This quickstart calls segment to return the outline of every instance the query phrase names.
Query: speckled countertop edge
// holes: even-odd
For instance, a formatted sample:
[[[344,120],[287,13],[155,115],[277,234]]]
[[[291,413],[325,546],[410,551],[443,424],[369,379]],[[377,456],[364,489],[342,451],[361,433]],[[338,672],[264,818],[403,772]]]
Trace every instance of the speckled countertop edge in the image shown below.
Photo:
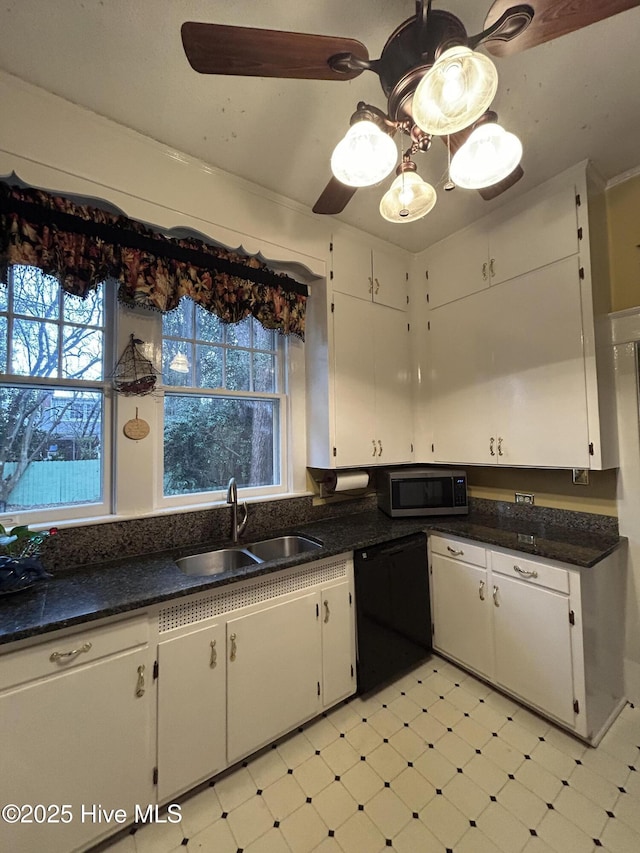
[[[175,559],[188,553],[203,552],[230,544],[218,541],[195,549],[181,548],[142,557],[134,557],[86,566],[61,573],[31,589],[0,598],[0,645],[154,605],[172,599],[217,588],[237,582],[372,545],[421,531],[449,534],[532,555],[568,563],[586,570],[613,552],[624,540],[610,532],[591,532],[564,527],[525,523],[478,515],[432,518],[390,519],[380,511],[372,511],[324,519],[273,531],[271,535],[298,533],[317,539],[323,543],[322,548],[291,557],[257,564],[214,576],[186,576],[177,568]]]

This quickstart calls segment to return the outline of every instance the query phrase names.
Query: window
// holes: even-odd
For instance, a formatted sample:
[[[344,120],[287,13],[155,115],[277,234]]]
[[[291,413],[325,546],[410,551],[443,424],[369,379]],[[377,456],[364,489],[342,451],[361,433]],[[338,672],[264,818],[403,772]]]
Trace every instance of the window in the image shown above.
[[[164,401],[163,496],[191,495],[224,489],[232,475],[243,488],[277,490],[283,485],[281,438],[284,413],[283,390],[283,342],[278,334],[264,329],[252,316],[237,324],[228,325],[184,297],[178,308],[162,319]]]
[[[7,288],[0,287],[0,474],[0,512],[12,513],[45,508],[64,508],[63,518],[76,514],[68,508],[83,506],[81,514],[88,515],[86,504],[94,505],[91,514],[106,510],[105,497],[108,492],[108,476],[104,475],[106,406],[104,382],[105,344],[105,298],[102,287],[83,300],[62,292],[56,279],[33,267],[20,265],[10,268]]]

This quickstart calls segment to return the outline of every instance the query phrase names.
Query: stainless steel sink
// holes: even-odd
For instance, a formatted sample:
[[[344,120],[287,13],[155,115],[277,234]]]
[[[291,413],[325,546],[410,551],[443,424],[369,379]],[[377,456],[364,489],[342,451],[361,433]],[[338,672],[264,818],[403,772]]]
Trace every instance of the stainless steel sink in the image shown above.
[[[312,551],[322,547],[322,544],[303,536],[293,535],[288,535],[264,540],[250,545],[246,546],[246,550],[250,552],[261,560],[266,561],[293,556],[303,552]]]
[[[188,575],[212,575],[259,563],[261,559],[240,548],[227,548],[181,558],[175,561],[182,572]]]

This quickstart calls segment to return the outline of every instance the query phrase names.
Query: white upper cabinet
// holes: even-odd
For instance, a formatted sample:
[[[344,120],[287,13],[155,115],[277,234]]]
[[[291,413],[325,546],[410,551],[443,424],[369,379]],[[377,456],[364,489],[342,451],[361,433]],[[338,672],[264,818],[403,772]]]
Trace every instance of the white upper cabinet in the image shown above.
[[[423,276],[425,280],[429,307],[434,308],[472,294],[489,286],[489,247],[488,226],[485,220],[481,221],[441,241],[423,253],[418,264],[417,277]]]
[[[333,237],[331,247],[332,267],[331,278],[334,291],[401,310],[407,310],[408,258],[401,252],[396,253],[374,248],[339,234]]]

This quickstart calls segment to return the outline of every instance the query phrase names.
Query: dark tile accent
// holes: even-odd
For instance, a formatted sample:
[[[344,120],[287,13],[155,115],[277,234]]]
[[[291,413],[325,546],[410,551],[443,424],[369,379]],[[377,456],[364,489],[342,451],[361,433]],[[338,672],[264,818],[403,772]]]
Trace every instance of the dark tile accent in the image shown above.
[[[362,755],[360,757],[361,762],[362,761],[366,761],[366,756]]]
[[[321,754],[320,751],[321,750],[315,750],[315,755],[318,756]]]
[[[508,777],[510,780],[514,780],[515,778],[515,776],[509,772]]]
[[[463,772],[462,768],[457,768],[457,772],[460,774],[464,773]]]
[[[474,820],[470,820],[469,823],[471,827],[477,827],[476,821]]]
[[[419,813],[417,812],[413,812],[412,815],[413,819],[419,819]]]
[[[530,829],[529,831],[531,836],[537,836],[537,833],[535,829]]]
[[[470,714],[466,712],[464,712],[464,716],[466,717],[470,717]]]
[[[383,738],[383,742],[385,743],[389,743],[389,739],[387,738]]]
[[[339,782],[341,778],[340,775],[335,775],[334,780],[337,782]]]
[[[384,786],[385,788],[389,788],[391,787],[389,782],[387,781],[384,782]]]
[[[340,738],[345,738],[345,733],[343,732],[340,733]]]
[[[257,789],[256,794],[257,796],[261,796],[263,792],[262,789]]]
[[[511,716],[507,716],[507,720],[509,721],[513,721],[513,718]]]
[[[433,749],[435,748],[433,743],[429,743],[428,746],[429,749]]]
[[[364,806],[363,804],[359,804],[358,806],[358,810],[360,811],[364,811]]]
[[[615,818],[615,814],[611,811],[607,810],[606,814],[607,812],[608,817],[613,818]]]
[[[531,760],[531,756],[527,754],[525,754],[524,757],[527,760]]]
[[[547,808],[550,810],[554,810],[554,807],[552,803],[547,803]]]
[[[306,801],[307,804],[311,804],[312,802],[312,798],[307,796]]]
[[[273,826],[275,828],[279,828],[280,824],[280,822],[279,820],[275,820]]]
[[[408,761],[407,764],[407,766],[411,768],[412,767],[414,766],[412,761]]]
[[[367,722],[367,718],[362,718],[362,722],[365,723]]]
[[[597,847],[601,847],[603,846],[601,841],[598,839],[594,838],[593,841],[595,846]]]
[[[287,773],[290,775],[292,775],[294,771],[292,770],[294,769],[288,768]]]
[[[629,765],[629,770],[633,772],[637,772],[637,768],[633,765]]]
[[[575,759],[575,763],[578,765],[582,765],[582,761],[579,759]]]
[[[542,742],[545,742],[545,738],[542,736],[538,736],[538,740]]]
[[[562,784],[565,786],[569,786],[569,782],[566,780],[562,780]]]
[[[392,847],[392,840],[390,839],[386,839],[385,842],[387,847]]]
[[[184,837],[181,842],[182,847],[183,846],[187,846],[189,842],[189,839],[185,837]]]
[[[490,799],[492,802],[497,802],[497,798],[493,795],[492,796],[491,794]]]
[[[331,829],[329,829],[328,832],[328,837],[334,837],[335,835],[335,831]]]
[[[442,789],[437,788],[436,790],[436,794],[438,795],[442,795]]]
[[[225,811],[223,811],[221,815],[222,820],[223,819],[226,819],[228,817],[228,813]]]
[[[409,723],[407,722],[405,722],[404,724],[405,725],[403,726],[408,728],[409,727]]]
[[[479,755],[482,754],[480,749],[476,748],[475,752]]]

